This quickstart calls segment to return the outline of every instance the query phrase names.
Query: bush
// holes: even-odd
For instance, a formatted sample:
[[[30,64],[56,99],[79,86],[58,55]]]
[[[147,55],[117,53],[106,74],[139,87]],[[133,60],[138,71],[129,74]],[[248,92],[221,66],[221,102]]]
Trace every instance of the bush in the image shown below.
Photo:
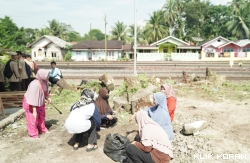
[[[71,60],[72,55],[70,51],[68,49],[68,51],[65,56],[64,61],[68,61]]]
[[[129,61],[131,59],[127,58],[118,58],[117,61]]]

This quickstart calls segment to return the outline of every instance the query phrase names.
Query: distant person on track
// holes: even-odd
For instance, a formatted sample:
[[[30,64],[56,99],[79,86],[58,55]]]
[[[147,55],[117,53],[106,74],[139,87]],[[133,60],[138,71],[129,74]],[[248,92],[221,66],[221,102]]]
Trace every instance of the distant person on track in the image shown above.
[[[171,119],[171,123],[174,119],[174,113],[176,109],[176,100],[175,93],[173,87],[169,84],[163,84],[161,87],[161,92],[162,92],[166,95],[166,99],[168,111]]]
[[[132,142],[132,144],[127,145],[126,150],[127,156],[128,154],[128,160],[126,160],[130,163],[137,163],[141,162],[148,163],[158,163],[162,162],[167,163],[173,158],[173,151],[171,143],[168,138],[168,136],[161,126],[151,119],[145,111],[141,110],[136,113],[135,118],[138,128],[140,141],[136,141]]]
[[[64,125],[67,131],[72,134],[75,134],[75,142],[73,146],[74,151],[75,150],[79,150],[78,149],[83,140],[83,135],[84,133],[88,133],[88,141],[87,152],[89,152],[97,149],[98,148],[97,143],[97,131],[100,131],[101,118],[100,117],[98,109],[95,105],[94,102],[97,97],[93,91],[86,89],[82,91],[81,98],[81,99],[72,106],[70,111],[71,111]]]
[[[49,97],[48,90],[48,86],[49,70],[40,69],[37,74],[36,76],[36,80],[33,80],[30,84],[24,96],[23,103],[23,107],[25,111],[27,125],[28,133],[32,138],[39,138],[39,133],[49,133],[48,129],[45,126],[45,104],[46,100],[50,103],[51,103],[51,99]]]
[[[60,70],[58,70],[60,69],[56,67],[56,62],[52,61],[51,64],[52,70],[50,71],[50,75],[49,80],[51,84],[57,84],[57,83],[60,79],[62,75]]]
[[[106,128],[115,125],[118,120],[115,116],[115,113],[111,108],[108,101],[109,97],[109,94],[107,89],[105,88],[101,88],[99,91],[99,95],[96,101],[95,100],[95,104],[99,110],[100,114],[102,120],[101,127]]]

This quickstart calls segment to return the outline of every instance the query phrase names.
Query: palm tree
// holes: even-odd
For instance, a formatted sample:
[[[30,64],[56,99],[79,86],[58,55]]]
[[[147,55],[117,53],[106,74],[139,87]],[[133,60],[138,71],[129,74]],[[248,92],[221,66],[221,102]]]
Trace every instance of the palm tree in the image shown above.
[[[127,26],[121,22],[117,21],[119,22],[116,22],[114,26],[110,27],[112,28],[111,31],[111,35],[109,39],[112,40],[122,40],[126,43],[130,43],[131,42],[131,38],[127,36]]]
[[[179,13],[178,11],[178,7],[181,8],[182,6],[181,7],[181,2],[178,1],[178,4],[177,1],[173,0],[167,0],[162,9],[163,9],[165,20],[168,25],[169,25],[169,31],[171,36],[173,32],[173,28],[175,24],[175,22],[178,18]]]
[[[238,11],[239,13],[239,9],[245,4],[245,0],[233,0],[227,4],[230,4],[228,5],[232,7],[233,13],[233,14],[237,14]]]
[[[229,31],[232,32],[233,35],[241,39],[245,38],[249,38],[250,36],[250,28],[249,30],[250,24],[250,17],[249,13],[250,7],[250,3],[249,3],[244,6],[241,6],[235,14],[233,14],[233,19],[226,24]]]
[[[155,42],[167,36],[165,35],[168,35],[168,32],[165,21],[164,22],[164,17],[163,12],[159,10],[160,11],[154,11],[152,15],[150,15],[150,18],[147,23],[145,27],[145,31],[144,31],[146,38],[147,36],[147,41],[153,43],[151,42]]]
[[[148,44],[147,39],[146,41],[145,36],[142,29],[143,28],[137,27],[137,36],[136,34],[137,38],[137,43],[140,44]],[[134,25],[130,25],[128,30],[129,34],[129,35],[133,40],[131,44],[135,43],[134,42]]]

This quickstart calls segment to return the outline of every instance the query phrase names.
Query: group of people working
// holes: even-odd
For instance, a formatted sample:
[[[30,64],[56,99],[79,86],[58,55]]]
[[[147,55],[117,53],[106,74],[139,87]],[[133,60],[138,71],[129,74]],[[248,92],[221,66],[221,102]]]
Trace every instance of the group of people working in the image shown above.
[[[169,162],[173,157],[171,142],[173,138],[173,130],[172,123],[176,106],[175,94],[171,85],[166,84],[161,86],[161,91],[153,94],[151,101],[153,106],[139,111],[133,116],[138,126],[138,133],[133,142],[126,147],[128,158],[127,162],[131,163],[144,162],[154,163],[165,162]],[[93,91],[85,89],[81,94],[80,100],[73,104],[70,110],[70,114],[66,120],[64,125],[67,131],[72,134],[75,134],[75,142],[73,146],[74,151],[78,149],[83,139],[83,134],[88,133],[88,138],[87,153],[97,149],[97,131],[100,131],[102,127],[107,128],[116,124],[118,120],[115,116],[115,112],[111,108],[108,101],[109,97],[109,91],[105,88],[101,88],[98,95]],[[25,111],[28,132],[31,138],[39,138],[39,133],[49,133],[48,129],[45,126],[45,102],[51,103],[48,92],[48,83],[50,76],[50,71],[41,69],[36,73],[36,79],[31,82],[26,93],[25,93],[23,101],[23,107]]]

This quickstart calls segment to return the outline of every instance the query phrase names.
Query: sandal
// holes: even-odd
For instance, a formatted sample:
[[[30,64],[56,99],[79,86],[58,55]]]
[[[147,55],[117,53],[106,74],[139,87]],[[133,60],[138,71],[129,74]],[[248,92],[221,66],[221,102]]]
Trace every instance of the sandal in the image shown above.
[[[95,150],[99,148],[98,147],[96,144],[95,146],[91,148],[87,148],[87,152],[90,152]]]
[[[76,147],[74,144],[73,149],[74,150],[78,150],[79,147],[79,143]]]

